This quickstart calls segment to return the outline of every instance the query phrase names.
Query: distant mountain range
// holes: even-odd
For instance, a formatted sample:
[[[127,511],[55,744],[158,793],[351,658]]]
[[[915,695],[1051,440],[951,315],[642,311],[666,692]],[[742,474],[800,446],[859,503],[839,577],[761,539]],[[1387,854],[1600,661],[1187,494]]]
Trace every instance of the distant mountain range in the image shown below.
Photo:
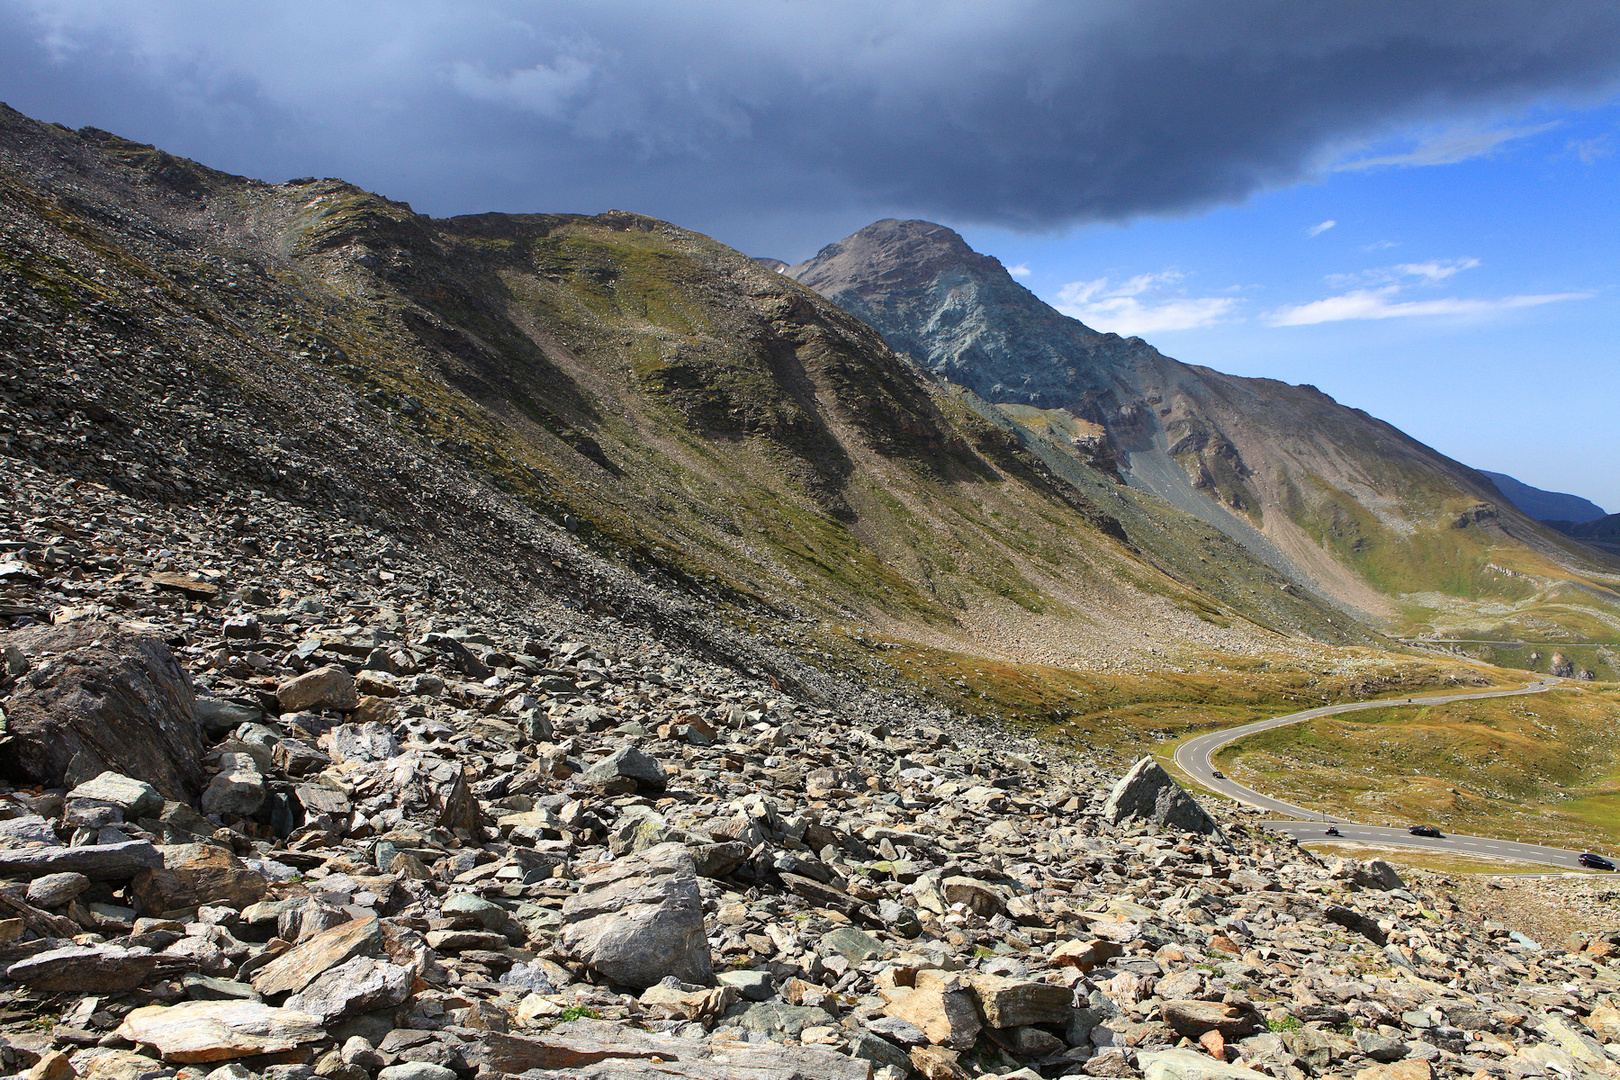
[[[1620,513],[1585,522],[1556,522],[1550,523],[1560,531],[1593,546],[1620,556]]]
[[[1364,619],[1402,634],[1467,631],[1471,636],[1516,635],[1568,614],[1571,600],[1596,583],[1602,618],[1620,627],[1610,566],[1602,556],[1536,521],[1482,474],[1445,456],[1362,411],[1341,405],[1315,388],[1228,375],[1168,358],[1140,339],[1101,333],[1054,310],[1013,279],[996,259],[975,252],[951,229],[924,221],[884,220],[832,245],[787,272],[877,328],[888,343],[927,370],[1006,410],[1025,432],[1025,444],[1048,459],[1064,454],[1110,468],[1124,481],[1203,519],[1300,584]]]
[[[234,176],[98,130],[71,131],[0,108],[0,427],[0,455],[177,505],[254,498],[253,491],[389,522],[408,543],[440,547],[506,589],[571,589],[578,603],[650,625],[772,673],[787,687],[869,670],[882,680],[928,680],[963,709],[997,709],[996,694],[1045,701],[1052,678],[979,674],[969,691],[952,652],[1121,673],[1197,658],[1373,644],[1378,638],[1196,518],[1068,457],[1055,469],[1021,443],[1023,427],[893,353],[875,330],[778,270],[688,230],[634,214],[480,215],[438,220],[335,179],[270,184]],[[876,637],[926,643],[930,652],[890,661]],[[530,539],[559,534],[588,553],[569,558]]]
[[[1607,512],[1588,500],[1572,494],[1547,491],[1531,486],[1505,474],[1481,470],[1481,474],[1492,480],[1503,495],[1523,512],[1539,521],[1578,524],[1594,521],[1607,516]]]

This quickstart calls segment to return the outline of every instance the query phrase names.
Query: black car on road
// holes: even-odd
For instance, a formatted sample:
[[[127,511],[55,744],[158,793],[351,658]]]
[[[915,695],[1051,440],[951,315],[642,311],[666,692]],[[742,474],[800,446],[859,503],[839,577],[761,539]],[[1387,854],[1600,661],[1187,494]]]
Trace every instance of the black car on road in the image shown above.
[[[1409,834],[1416,836],[1431,838],[1441,838],[1443,835],[1439,829],[1432,825],[1420,824],[1410,826],[1408,830]]]
[[[1583,853],[1578,860],[1582,866],[1599,870],[1612,871],[1616,870],[1616,864],[1608,858],[1592,853]]]

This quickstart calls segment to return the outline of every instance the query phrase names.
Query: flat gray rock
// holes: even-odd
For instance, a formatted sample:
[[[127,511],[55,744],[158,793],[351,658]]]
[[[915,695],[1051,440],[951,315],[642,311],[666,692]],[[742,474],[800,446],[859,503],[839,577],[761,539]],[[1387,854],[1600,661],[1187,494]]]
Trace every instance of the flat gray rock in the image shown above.
[[[91,880],[84,874],[70,872],[45,875],[30,882],[26,894],[27,902],[43,908],[52,908],[64,906],[91,886]]]
[[[66,798],[68,805],[85,802],[106,804],[119,807],[126,820],[132,821],[161,813],[164,801],[162,794],[150,784],[116,772],[106,771],[68,791]]]
[[[151,975],[157,963],[158,957],[146,948],[125,948],[113,945],[73,946],[46,951],[10,966],[6,971],[6,977],[38,991],[51,992],[113,994],[132,990],[144,984]]]
[[[324,972],[301,990],[289,996],[284,1003],[286,1007],[317,1015],[327,1024],[342,1017],[398,1005],[407,999],[412,981],[412,973],[409,969],[372,957],[358,956]]]
[[[128,880],[143,870],[162,867],[163,859],[157,848],[148,841],[132,840],[111,844],[70,847],[55,846],[12,849],[0,849],[0,875],[32,878],[61,873],[79,873],[93,880]]]
[[[667,785],[667,777],[661,763],[632,745],[625,745],[594,764],[585,773],[583,779],[586,783],[611,790],[636,790],[663,791]]]

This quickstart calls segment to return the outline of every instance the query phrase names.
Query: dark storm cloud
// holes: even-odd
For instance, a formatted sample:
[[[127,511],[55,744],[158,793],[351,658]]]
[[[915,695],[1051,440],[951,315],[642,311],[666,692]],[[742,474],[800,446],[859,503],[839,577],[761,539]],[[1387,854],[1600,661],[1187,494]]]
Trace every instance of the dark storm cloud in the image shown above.
[[[1548,100],[1567,104],[1610,92],[1620,71],[1620,6],[1612,2],[1308,3],[1301,0],[1162,0],[1158,3],[727,0],[464,3],[58,3],[0,0],[0,97],[38,117],[109,128],[232,169],[272,178],[313,173],[338,174],[435,212],[631,208],[794,254],[838,228],[890,212],[1033,229],[1198,209],[1321,173],[1335,155],[1410,127],[1502,123]]]

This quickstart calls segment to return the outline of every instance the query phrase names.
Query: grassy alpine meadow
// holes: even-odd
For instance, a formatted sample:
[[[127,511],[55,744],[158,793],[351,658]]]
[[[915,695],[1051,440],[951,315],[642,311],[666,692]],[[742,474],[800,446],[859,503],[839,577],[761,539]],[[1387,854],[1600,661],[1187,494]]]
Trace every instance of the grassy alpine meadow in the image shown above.
[[[1403,874],[1414,869],[1443,874],[1480,874],[1571,873],[1566,868],[1536,863],[1478,857],[1461,854],[1439,853],[1404,847],[1325,842],[1300,845],[1324,859],[1349,858],[1364,862],[1378,858],[1390,864]]]
[[[1375,709],[1312,721],[1243,738],[1215,754],[1217,766],[1238,781],[1265,792],[1362,823],[1397,826],[1429,821],[1446,831],[1493,836],[1580,850],[1615,851],[1620,843],[1620,686],[1600,684],[1520,697]]]

